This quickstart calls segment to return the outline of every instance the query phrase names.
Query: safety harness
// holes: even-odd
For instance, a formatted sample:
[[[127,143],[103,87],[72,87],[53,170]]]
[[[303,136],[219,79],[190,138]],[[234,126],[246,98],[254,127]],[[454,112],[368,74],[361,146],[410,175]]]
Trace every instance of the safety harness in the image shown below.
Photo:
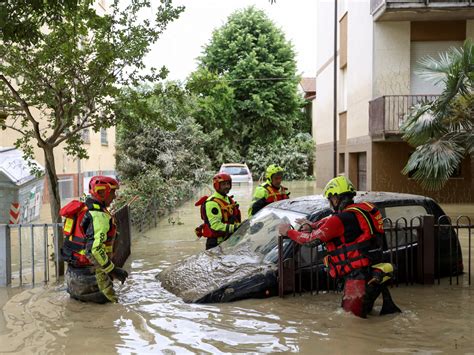
[[[60,216],[65,217],[64,228],[63,230],[65,238],[61,253],[64,260],[73,266],[80,267],[92,266],[93,264],[86,255],[87,238],[83,224],[86,213],[90,210],[96,210],[110,214],[109,210],[102,208],[98,203],[93,203],[87,204],[77,200],[73,200],[63,207],[60,211]],[[107,238],[105,244],[105,249],[110,258],[112,254],[116,231],[116,226],[113,218],[111,218],[112,224],[107,234]]]
[[[338,215],[344,226],[344,235],[334,239],[327,243],[328,256],[326,259],[330,269],[330,275],[333,277],[341,277],[350,273],[356,269],[369,266],[379,258],[382,250],[383,230],[383,223],[382,216],[376,207],[369,203],[363,203],[351,205]],[[368,226],[368,230],[362,230],[356,214],[362,216]]]
[[[287,192],[287,188],[286,188],[282,186],[278,189],[274,187],[269,183],[268,182],[263,185],[263,186],[266,190],[268,193],[266,200],[267,203],[271,203],[285,199],[288,199],[289,197]]]
[[[195,204],[195,206],[200,206],[201,219],[205,222],[195,228],[195,233],[199,238],[203,236],[207,238],[218,238],[225,237],[229,235],[229,231],[217,231],[212,229],[210,224],[209,219],[206,213],[206,203],[210,201],[214,201],[218,204],[221,211],[222,217],[222,222],[229,225],[241,222],[241,215],[238,204],[233,200],[233,196],[229,196],[230,203],[222,199],[213,196],[210,198],[207,196],[202,196]]]

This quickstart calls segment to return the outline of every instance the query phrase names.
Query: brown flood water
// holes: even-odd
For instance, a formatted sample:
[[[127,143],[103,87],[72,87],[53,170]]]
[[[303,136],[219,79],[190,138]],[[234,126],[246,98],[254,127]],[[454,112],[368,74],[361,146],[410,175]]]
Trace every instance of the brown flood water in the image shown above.
[[[0,288],[0,353],[106,354],[151,353],[179,354],[206,353],[239,353],[300,352],[306,354],[369,354],[378,353],[401,354],[419,353],[424,354],[474,354],[474,286],[449,286],[444,279],[441,286],[402,286],[392,289],[393,298],[404,312],[398,315],[381,316],[374,315],[364,320],[345,313],[339,307],[341,295],[335,293],[302,296],[239,301],[234,303],[205,305],[187,304],[162,288],[155,275],[172,263],[204,249],[204,240],[197,240],[192,231],[199,222],[199,210],[190,201],[173,213],[174,226],[164,217],[157,228],[135,236],[132,254],[126,267],[131,275],[124,285],[115,284],[121,300],[119,304],[97,305],[83,303],[69,299],[63,285],[31,288]],[[293,197],[317,193],[312,182],[297,182],[288,184]],[[245,215],[251,198],[251,188],[237,186],[233,192]],[[473,214],[471,206],[447,206],[448,213],[455,215],[458,208]]]

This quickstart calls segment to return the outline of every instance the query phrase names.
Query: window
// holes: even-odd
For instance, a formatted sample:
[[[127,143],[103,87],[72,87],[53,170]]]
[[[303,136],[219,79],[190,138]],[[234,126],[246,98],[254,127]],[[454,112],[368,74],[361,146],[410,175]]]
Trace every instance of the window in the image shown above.
[[[90,144],[90,129],[88,128],[86,128],[82,130],[82,138],[84,142],[84,143],[89,144]]]
[[[362,191],[366,191],[367,189],[367,154],[364,152],[360,153],[358,153],[358,157],[357,182],[357,189]]]
[[[344,175],[345,169],[345,154],[343,153],[339,153],[339,168],[338,173],[342,175]]]
[[[61,201],[75,197],[74,196],[74,192],[73,194],[74,188],[73,183],[74,183],[73,179],[69,176],[65,176],[63,177],[59,177],[58,180],[58,185],[60,196]]]
[[[341,69],[346,67],[347,65],[347,36],[348,32],[347,30],[348,22],[347,18],[348,20],[347,12],[346,12],[339,22],[340,38],[340,52],[339,61],[340,61],[339,65]]]
[[[107,130],[105,128],[101,128],[100,132],[101,136],[101,144],[106,146],[108,145],[108,141]]]
[[[462,45],[462,41],[412,41],[411,44],[410,67],[410,91],[411,95],[426,95],[441,94],[444,89],[444,83],[440,82],[435,83],[427,80],[423,77],[419,75],[418,70],[420,67],[420,60],[429,56],[438,59],[440,54],[448,51],[452,47],[460,48]]]

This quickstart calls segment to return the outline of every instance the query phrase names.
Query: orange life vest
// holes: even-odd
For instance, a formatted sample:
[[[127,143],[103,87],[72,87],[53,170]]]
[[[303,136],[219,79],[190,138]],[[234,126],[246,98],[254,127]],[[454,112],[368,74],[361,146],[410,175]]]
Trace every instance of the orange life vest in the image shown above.
[[[222,222],[230,224],[239,223],[241,222],[241,213],[238,204],[233,200],[232,196],[229,196],[230,203],[222,199],[215,197],[213,197],[208,201],[208,196],[202,196],[195,204],[195,206],[200,206],[201,219],[205,222],[199,226],[195,230],[195,232],[198,237],[215,238],[223,237],[227,236],[227,233],[223,231],[216,231],[212,229],[208,218],[206,213],[206,209],[205,204],[209,201],[215,201],[219,206],[221,211],[222,217]]]
[[[271,203],[289,198],[287,191],[288,189],[282,186],[278,189],[274,187],[270,184],[268,182],[263,185],[263,187],[267,190],[268,194],[266,201],[267,203]]]
[[[344,233],[341,237],[333,239],[325,244],[329,255],[327,259],[330,270],[330,275],[335,278],[344,276],[357,269],[370,266],[373,262],[373,258],[381,252],[381,243],[384,232],[383,227],[383,219],[379,210],[372,204],[366,202],[350,205],[340,213],[336,215],[342,222],[344,226]],[[361,216],[369,228],[362,228],[357,215]]]
[[[73,200],[63,207],[60,211],[60,215],[65,218],[63,231],[65,236],[63,247],[61,251],[64,260],[75,267],[81,267],[92,266],[93,264],[86,255],[87,235],[86,235],[82,225],[83,220],[89,208],[85,203],[77,200]],[[115,239],[116,229],[115,219],[112,217],[111,227],[107,233],[107,238],[105,244],[108,256],[112,257],[112,250]],[[92,204],[92,209],[111,214],[108,210],[99,206],[95,203]],[[95,204],[99,208],[94,207]]]

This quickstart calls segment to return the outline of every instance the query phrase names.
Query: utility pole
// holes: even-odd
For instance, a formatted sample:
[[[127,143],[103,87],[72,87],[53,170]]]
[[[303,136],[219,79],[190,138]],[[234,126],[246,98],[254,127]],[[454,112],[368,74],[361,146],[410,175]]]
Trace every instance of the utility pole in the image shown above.
[[[333,107],[333,177],[337,177],[337,41],[338,13],[337,0],[334,0],[334,51],[333,56],[334,70],[333,74],[334,76],[333,81],[334,79]]]

